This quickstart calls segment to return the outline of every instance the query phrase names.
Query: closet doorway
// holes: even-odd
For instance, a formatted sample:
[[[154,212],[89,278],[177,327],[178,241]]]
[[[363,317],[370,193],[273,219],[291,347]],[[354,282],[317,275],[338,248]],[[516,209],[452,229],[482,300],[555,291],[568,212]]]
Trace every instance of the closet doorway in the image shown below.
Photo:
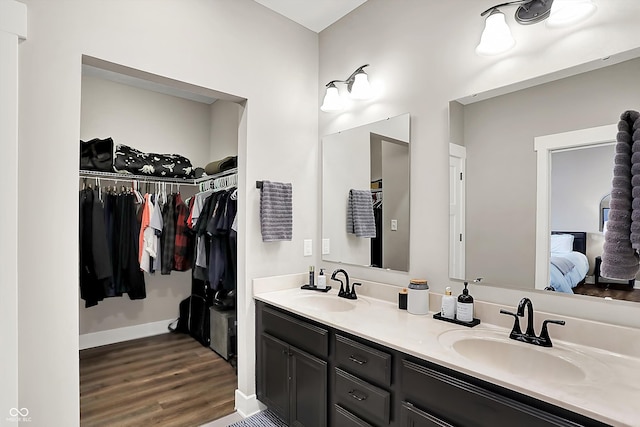
[[[244,110],[244,99],[85,56],[83,62],[80,140],[113,140],[112,162],[118,171],[79,171],[80,209],[80,287],[79,316],[81,425],[202,425],[233,412],[237,386],[235,298],[237,283],[237,230],[238,166],[238,130]],[[151,166],[138,167],[141,158],[149,159]],[[154,212],[161,225],[153,224]]]

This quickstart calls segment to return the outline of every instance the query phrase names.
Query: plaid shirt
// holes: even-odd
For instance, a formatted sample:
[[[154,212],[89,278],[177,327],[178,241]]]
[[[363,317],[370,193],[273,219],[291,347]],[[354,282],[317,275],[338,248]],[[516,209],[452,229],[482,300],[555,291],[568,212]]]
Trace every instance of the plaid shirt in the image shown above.
[[[180,194],[176,194],[175,201],[176,220],[175,225],[175,235],[174,270],[179,271],[185,271],[191,268],[191,261],[189,253],[193,246],[190,238],[191,234],[187,224],[187,219],[189,214],[189,210],[182,200]]]
[[[162,250],[161,274],[168,275],[173,270],[174,262],[176,228],[175,204],[176,200],[175,195],[171,195],[168,199],[163,211],[163,229],[161,238]]]

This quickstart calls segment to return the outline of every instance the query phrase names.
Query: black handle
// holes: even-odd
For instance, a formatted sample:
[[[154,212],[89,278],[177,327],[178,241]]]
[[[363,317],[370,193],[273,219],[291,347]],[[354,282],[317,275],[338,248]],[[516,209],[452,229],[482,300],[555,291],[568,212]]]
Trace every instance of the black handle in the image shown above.
[[[361,396],[357,394],[356,395],[356,390],[350,390],[348,393],[351,397],[359,401],[363,401],[367,399],[368,396],[367,395]]]
[[[543,326],[548,323],[551,323],[561,325],[565,325],[566,323],[565,321],[561,320],[544,320],[543,322]]]
[[[349,360],[357,364],[362,365],[366,364],[368,362],[365,360],[361,360],[357,358],[353,355],[351,355],[350,357],[349,355]]]
[[[522,332],[520,328],[518,316],[516,313],[510,312],[503,309],[501,309],[499,314],[504,314],[513,316],[514,318],[514,324],[512,328],[512,330],[510,334],[510,338],[514,339],[518,339],[518,337],[522,336]]]

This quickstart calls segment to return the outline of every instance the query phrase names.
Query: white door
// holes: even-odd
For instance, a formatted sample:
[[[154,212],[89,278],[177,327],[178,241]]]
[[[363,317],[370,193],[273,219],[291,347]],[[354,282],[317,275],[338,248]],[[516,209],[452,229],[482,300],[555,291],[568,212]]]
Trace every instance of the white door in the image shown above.
[[[450,180],[450,240],[449,255],[449,277],[457,279],[465,279],[465,182],[465,167],[466,151],[465,147],[455,144],[450,144],[450,166],[449,170]]]

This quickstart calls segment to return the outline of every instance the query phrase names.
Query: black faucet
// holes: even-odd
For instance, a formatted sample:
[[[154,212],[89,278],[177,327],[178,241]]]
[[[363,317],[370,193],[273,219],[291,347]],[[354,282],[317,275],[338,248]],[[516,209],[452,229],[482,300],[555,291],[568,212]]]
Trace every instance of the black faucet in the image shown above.
[[[528,338],[535,337],[533,314],[533,307],[532,303],[530,299],[525,297],[521,299],[518,305],[517,310],[517,315],[520,317],[524,317],[524,313],[525,307],[528,311],[527,316],[527,327],[526,331],[524,335]]]
[[[350,299],[354,299],[356,298],[351,298],[352,292],[349,285],[349,277],[346,271],[342,269],[336,269],[331,276],[331,280],[337,281],[341,283],[340,289],[338,295],[338,296]],[[342,280],[336,278],[337,273],[343,273],[346,283],[346,290],[344,284]],[[355,292],[352,293],[355,295]]]
[[[357,297],[355,290],[356,285],[357,286],[361,286],[363,284],[355,282],[352,285],[351,291],[349,295],[345,296],[346,298],[355,300]]]
[[[518,305],[516,314],[505,310],[500,310],[500,313],[514,316],[514,324],[509,337],[512,339],[544,347],[552,347],[552,343],[548,333],[548,329],[547,324],[551,323],[555,324],[564,325],[566,321],[558,320],[545,320],[539,338],[535,334],[533,323],[533,305],[530,299],[525,297],[521,299]],[[525,307],[528,311],[527,322],[527,327],[525,333],[521,331],[518,317],[524,317],[524,313]]]

